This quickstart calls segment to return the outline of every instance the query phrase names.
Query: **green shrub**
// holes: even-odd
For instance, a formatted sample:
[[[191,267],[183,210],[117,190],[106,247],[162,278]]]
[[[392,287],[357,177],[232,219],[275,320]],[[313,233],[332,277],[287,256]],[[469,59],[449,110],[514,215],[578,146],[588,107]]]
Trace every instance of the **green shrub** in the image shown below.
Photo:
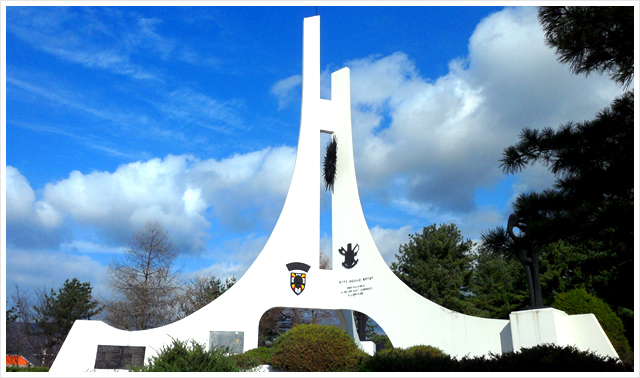
[[[172,345],[163,347],[158,355],[148,359],[148,364],[143,367],[132,367],[130,371],[155,372],[236,372],[241,370],[229,356],[229,349],[224,347],[220,348],[215,347],[208,351],[206,349],[206,345],[197,343],[194,339],[190,341],[190,347],[186,342],[173,339]]]
[[[359,349],[352,338],[337,327],[313,324],[302,324],[294,327],[276,340],[273,346],[273,353],[271,357],[271,365],[278,371],[317,372],[355,371],[361,362],[367,355]]]
[[[633,355],[628,340],[624,335],[625,331],[622,321],[610,307],[609,305],[599,298],[589,293],[583,288],[578,288],[565,293],[558,294],[552,306],[553,307],[563,311],[570,315],[593,313],[599,322],[621,359],[626,363],[633,362]]]
[[[456,362],[440,349],[432,346],[422,345],[418,345],[406,349],[400,348],[386,348],[377,353],[372,357],[363,361],[359,371],[372,372],[417,372],[436,371],[440,372],[447,371],[454,371]]]
[[[493,372],[623,372],[628,369],[616,359],[609,357],[603,357],[590,351],[581,351],[573,346],[560,346],[553,344],[544,344],[528,348],[523,348],[517,352],[508,352],[500,354],[490,353],[487,357],[463,358],[459,363],[459,371],[470,372],[478,371]]]
[[[17,367],[6,367],[6,372],[48,372],[49,368],[44,366],[32,367],[19,367],[15,366]]]
[[[583,352],[572,346],[563,347],[547,344],[528,348],[523,348],[517,352],[508,352],[500,354],[491,353],[487,356],[452,358],[442,352],[426,355],[424,353],[424,346],[416,347],[413,353],[400,348],[385,350],[364,361],[361,367],[361,371],[366,372],[618,372],[633,371],[633,366],[629,365],[625,366],[614,358],[599,356],[592,352]]]
[[[246,371],[264,364],[271,365],[271,357],[273,353],[273,348],[260,347],[258,348],[252,349],[243,353],[230,356],[232,360],[234,360],[239,368]]]
[[[393,348],[393,346],[388,336],[386,335],[378,334],[374,334],[370,339],[376,344],[377,350],[378,351],[384,350],[385,349],[389,349]]]
[[[443,351],[438,348],[432,346],[424,345],[417,345],[409,348],[405,350],[405,353],[410,354],[415,354],[426,357],[442,357],[447,355]]]

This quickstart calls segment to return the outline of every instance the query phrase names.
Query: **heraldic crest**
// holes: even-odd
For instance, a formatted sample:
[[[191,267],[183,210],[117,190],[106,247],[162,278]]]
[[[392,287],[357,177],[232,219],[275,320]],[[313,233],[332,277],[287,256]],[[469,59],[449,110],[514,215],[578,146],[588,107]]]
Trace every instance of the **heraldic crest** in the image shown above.
[[[289,272],[289,285],[294,293],[297,295],[301,294],[304,290],[306,286],[306,279],[307,273],[311,266],[300,262],[293,262],[286,265]]]

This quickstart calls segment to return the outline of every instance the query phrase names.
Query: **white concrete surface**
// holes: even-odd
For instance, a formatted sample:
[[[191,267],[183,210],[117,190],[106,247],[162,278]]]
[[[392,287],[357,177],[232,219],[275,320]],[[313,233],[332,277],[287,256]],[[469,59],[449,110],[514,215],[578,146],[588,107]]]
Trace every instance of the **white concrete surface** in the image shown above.
[[[145,360],[154,355],[174,338],[208,344],[210,331],[243,331],[245,350],[256,348],[258,343],[259,320],[266,311],[274,307],[313,308],[337,310],[343,330],[352,335],[362,349],[368,349],[358,339],[351,311],[360,311],[373,318],[384,330],[395,347],[408,347],[421,344],[434,346],[453,356],[476,356],[491,352],[498,353],[545,340],[554,340],[569,343],[578,342],[593,345],[579,330],[586,326],[591,333],[596,327],[591,320],[581,317],[569,320],[545,313],[537,325],[542,338],[525,332],[530,315],[517,313],[511,320],[519,325],[512,341],[510,321],[467,316],[444,308],[422,297],[403,284],[388,267],[374,243],[361,208],[356,179],[352,142],[349,68],[344,68],[331,75],[331,100],[320,99],[320,17],[316,16],[304,19],[303,75],[301,123],[296,160],[290,188],[280,216],[263,250],[241,279],[222,296],[188,317],[163,327],[140,331],[124,331],[113,328],[100,321],[76,321],[50,370],[54,374],[72,375],[93,370],[98,345],[146,346]],[[320,226],[320,132],[334,133],[338,140],[337,172],[332,202],[333,270],[319,270]],[[309,265],[304,289],[298,296],[291,288],[287,263],[299,262]],[[338,252],[341,247],[347,249],[349,243],[358,248],[357,263],[349,269],[342,266],[345,257]],[[547,321],[562,324],[555,337]]]
[[[361,343],[363,351],[372,356],[376,353],[376,346],[374,342],[372,341],[362,341]]]
[[[603,356],[620,358],[596,318],[593,314],[569,315],[563,311],[552,308],[541,308],[514,312],[510,314],[510,322],[514,351],[546,343],[564,346],[573,345],[582,350],[589,350]]]

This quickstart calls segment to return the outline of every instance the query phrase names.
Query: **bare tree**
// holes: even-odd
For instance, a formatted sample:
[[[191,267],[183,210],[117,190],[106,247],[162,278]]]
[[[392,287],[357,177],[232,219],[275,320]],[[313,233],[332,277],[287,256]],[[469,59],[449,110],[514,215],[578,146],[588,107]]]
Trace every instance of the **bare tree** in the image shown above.
[[[16,343],[12,347],[17,348],[21,354],[23,353],[37,358],[39,363],[44,366],[51,366],[61,345],[56,344],[52,333],[43,333],[37,324],[43,321],[52,321],[52,319],[45,319],[38,313],[37,309],[41,309],[45,307],[46,299],[46,288],[43,287],[38,290],[34,290],[35,298],[31,295],[21,291],[16,284],[15,294],[11,297],[14,304],[13,309],[17,317],[14,326],[10,331],[14,332],[12,339],[18,336],[19,340],[12,340]]]
[[[105,321],[118,328],[130,330],[141,330],[153,328],[168,324],[177,319],[177,297],[180,284],[180,277],[178,271],[173,270],[173,263],[177,255],[177,250],[165,229],[158,222],[149,222],[131,238],[123,259],[114,259],[108,269],[108,283],[113,291],[114,295],[111,299],[103,300],[105,307]]]
[[[230,278],[226,278],[224,283],[213,274],[197,273],[186,282],[182,289],[179,300],[179,312],[181,318],[185,317],[205,306],[220,296],[236,283],[235,275]]]
[[[331,270],[332,268],[331,257],[322,250],[320,250],[319,264],[319,268],[325,270]]]
[[[46,354],[40,338],[35,336],[35,332],[36,314],[34,310],[34,306],[35,302],[33,297],[27,293],[20,290],[16,284],[14,294],[10,295],[13,305],[10,310],[12,315],[12,322],[7,322],[6,333],[6,343],[7,353],[27,355],[33,356]],[[40,291],[44,292],[44,288]]]
[[[91,296],[92,289],[89,282],[81,282],[74,277],[72,281],[68,280],[56,291],[52,288],[48,291],[44,288],[35,291],[35,298],[21,291],[17,285],[12,300],[14,306],[10,309],[11,315],[10,322],[7,326],[7,347],[8,351],[37,358],[40,364],[50,367],[64,342],[74,322],[79,319],[88,319],[99,314],[101,310],[97,302]]]

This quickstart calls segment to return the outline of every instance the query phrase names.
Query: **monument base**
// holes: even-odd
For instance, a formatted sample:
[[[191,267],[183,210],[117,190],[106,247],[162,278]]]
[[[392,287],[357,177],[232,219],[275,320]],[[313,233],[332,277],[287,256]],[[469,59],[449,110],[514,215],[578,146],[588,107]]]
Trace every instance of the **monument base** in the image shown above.
[[[376,344],[372,341],[361,341],[362,349],[364,352],[372,356],[376,353]]]
[[[555,344],[561,346],[573,346],[583,351],[591,351],[603,356],[620,358],[595,316],[591,314],[570,315],[557,309],[548,307],[518,311],[510,313],[510,324],[513,347],[513,351],[517,351],[523,348],[528,348],[542,344]]]

